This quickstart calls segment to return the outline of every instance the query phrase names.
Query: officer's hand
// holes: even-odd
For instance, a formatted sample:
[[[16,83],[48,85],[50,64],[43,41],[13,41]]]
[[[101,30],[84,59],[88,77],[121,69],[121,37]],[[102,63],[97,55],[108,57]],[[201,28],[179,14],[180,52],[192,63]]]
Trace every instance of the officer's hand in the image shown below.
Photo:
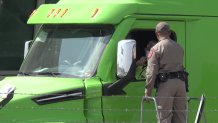
[[[144,65],[147,60],[147,58],[145,57],[141,57],[136,63],[136,65],[140,65],[140,66]]]
[[[147,60],[147,57],[141,57],[140,60],[144,65]]]
[[[149,103],[151,100],[150,96],[149,96],[146,94],[145,93],[144,100],[145,101]]]

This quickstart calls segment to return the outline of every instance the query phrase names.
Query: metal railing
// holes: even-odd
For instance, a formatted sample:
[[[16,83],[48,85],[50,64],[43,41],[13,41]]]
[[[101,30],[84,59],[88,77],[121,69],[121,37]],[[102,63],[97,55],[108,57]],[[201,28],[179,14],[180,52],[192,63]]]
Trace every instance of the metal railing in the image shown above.
[[[200,123],[200,121],[203,114],[204,122],[205,123],[206,123],[206,117],[204,111],[205,97],[202,93],[202,96],[199,98],[188,97],[187,100],[188,104],[187,102],[187,112],[186,123],[188,123],[188,115],[189,115],[188,113],[189,105],[188,103],[193,100],[197,100],[197,101],[201,100],[200,101],[197,112],[195,119],[195,122],[193,123]],[[144,113],[143,114],[144,107],[144,103],[146,100],[150,100],[154,102],[155,106],[155,110],[157,115],[157,120],[160,121],[160,115],[158,111],[158,107],[156,99],[156,97],[142,97],[141,104],[141,110],[140,123],[144,123],[144,115],[143,117]]]
[[[201,98],[196,98],[188,97],[188,102],[192,101],[190,100],[195,100],[199,101],[200,99],[199,107],[198,105],[198,110],[196,115],[195,122],[193,123],[200,123],[200,121],[203,114],[204,122],[205,123],[206,123],[206,117],[204,111],[205,98],[206,97],[202,94]],[[188,119],[188,113],[187,115],[187,121]],[[188,104],[187,106],[187,111],[188,109]]]

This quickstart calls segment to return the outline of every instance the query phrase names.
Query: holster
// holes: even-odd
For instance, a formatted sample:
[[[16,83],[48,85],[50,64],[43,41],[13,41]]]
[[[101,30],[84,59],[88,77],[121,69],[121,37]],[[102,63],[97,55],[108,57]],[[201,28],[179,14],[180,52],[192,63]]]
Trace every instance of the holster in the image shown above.
[[[158,89],[156,88],[158,88],[160,83],[165,82],[169,79],[168,78],[167,73],[159,73],[156,78],[155,81],[154,88]]]

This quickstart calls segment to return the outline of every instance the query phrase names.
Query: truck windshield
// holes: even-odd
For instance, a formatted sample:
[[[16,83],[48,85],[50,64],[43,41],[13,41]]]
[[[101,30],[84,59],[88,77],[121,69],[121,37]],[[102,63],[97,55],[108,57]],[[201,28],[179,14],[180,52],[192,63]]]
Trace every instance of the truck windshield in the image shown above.
[[[96,70],[99,60],[104,49],[106,45],[109,41],[114,30],[112,26],[88,26],[58,25],[43,25],[36,37],[29,52],[22,65],[19,72],[20,75],[47,75],[65,77],[85,78],[93,76]]]

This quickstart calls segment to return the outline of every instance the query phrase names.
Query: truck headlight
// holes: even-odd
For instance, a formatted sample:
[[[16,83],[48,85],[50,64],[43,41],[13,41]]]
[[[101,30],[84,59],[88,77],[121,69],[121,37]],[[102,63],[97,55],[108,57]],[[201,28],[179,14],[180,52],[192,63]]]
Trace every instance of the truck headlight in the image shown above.
[[[7,83],[8,84],[4,84],[0,89],[0,108],[4,107],[9,101],[13,98],[14,92],[16,88],[15,86]]]

